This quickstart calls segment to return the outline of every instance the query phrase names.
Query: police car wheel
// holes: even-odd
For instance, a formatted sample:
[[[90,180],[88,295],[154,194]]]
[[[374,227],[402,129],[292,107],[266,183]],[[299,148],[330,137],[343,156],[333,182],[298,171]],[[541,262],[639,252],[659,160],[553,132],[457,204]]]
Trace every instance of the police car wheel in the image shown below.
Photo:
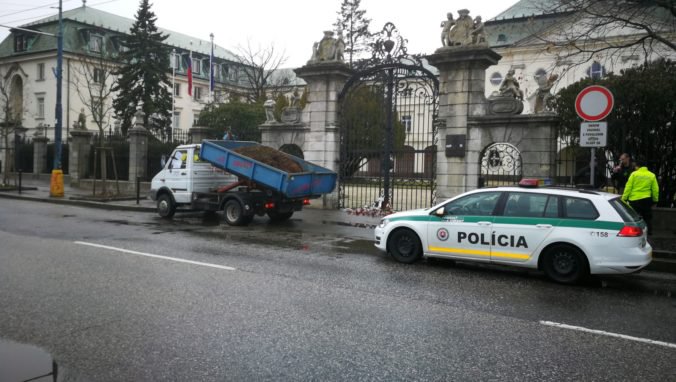
[[[174,216],[176,209],[176,205],[170,195],[165,193],[159,196],[157,202],[157,210],[160,217],[165,218],[170,218]]]
[[[420,259],[422,255],[422,251],[420,241],[416,233],[409,229],[399,229],[392,233],[388,241],[388,249],[393,258],[399,262],[409,264],[414,262]]]
[[[547,276],[555,282],[567,284],[574,284],[588,275],[588,266],[583,254],[578,249],[568,245],[560,244],[550,247],[544,255],[543,264],[543,268]]]

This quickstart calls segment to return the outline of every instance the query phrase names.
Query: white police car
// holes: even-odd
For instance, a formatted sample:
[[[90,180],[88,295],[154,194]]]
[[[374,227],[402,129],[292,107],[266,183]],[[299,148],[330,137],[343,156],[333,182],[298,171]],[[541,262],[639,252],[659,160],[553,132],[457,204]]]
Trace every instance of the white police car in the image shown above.
[[[645,223],[637,213],[620,200],[618,195],[595,191],[549,188],[501,187],[474,190],[455,197],[431,208],[395,213],[384,217],[375,231],[375,244],[378,249],[388,252],[398,261],[411,264],[423,256],[458,260],[512,265],[543,270],[552,280],[563,283],[575,283],[589,274],[620,274],[638,271],[650,263],[652,256],[652,247],[647,243]],[[533,186],[532,182],[526,180],[522,184]]]

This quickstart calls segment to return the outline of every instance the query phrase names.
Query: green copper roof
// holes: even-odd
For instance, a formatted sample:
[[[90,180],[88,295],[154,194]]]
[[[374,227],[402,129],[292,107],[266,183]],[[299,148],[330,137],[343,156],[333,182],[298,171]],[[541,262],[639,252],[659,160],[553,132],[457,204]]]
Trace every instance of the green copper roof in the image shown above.
[[[84,26],[93,26],[115,32],[127,34],[133,24],[134,20],[86,6],[82,6],[63,12],[63,20],[75,23],[64,23],[66,29],[73,28],[77,25]],[[157,28],[169,36],[165,42],[169,46],[184,50],[189,50],[209,56],[212,42],[161,28]],[[58,20],[58,14],[20,26],[24,28],[33,29],[39,26],[39,30],[55,34]],[[77,33],[70,33],[65,29],[64,34],[64,48],[68,51],[78,50],[78,41],[65,41],[69,39],[77,39]],[[214,45],[214,53],[216,57],[232,61],[237,61],[236,56],[231,52],[217,45]],[[38,42],[54,38],[47,36],[40,36],[31,47],[32,52],[43,50]],[[54,49],[55,44],[48,41],[49,48]],[[0,56],[6,55],[4,49],[0,49]],[[11,40],[11,34],[3,43]],[[10,42],[10,48],[14,49]]]
[[[560,0],[521,0],[489,21],[507,20],[511,19],[545,15],[548,14],[553,14],[565,12],[564,6],[564,2]]]

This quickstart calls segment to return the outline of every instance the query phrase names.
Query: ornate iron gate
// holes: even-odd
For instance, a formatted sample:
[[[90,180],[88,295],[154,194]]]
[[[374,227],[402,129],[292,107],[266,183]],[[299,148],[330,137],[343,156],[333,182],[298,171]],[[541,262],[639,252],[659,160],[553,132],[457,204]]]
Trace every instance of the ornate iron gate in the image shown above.
[[[372,58],[355,65],[357,72],[347,83],[339,96],[340,110],[340,185],[339,194],[341,207],[374,207],[386,210],[401,210],[428,207],[435,203],[435,188],[437,140],[436,121],[438,110],[439,83],[437,77],[424,66],[420,57],[407,54],[405,42],[392,23],[387,23],[373,44]]]
[[[517,183],[521,180],[522,172],[522,163],[520,151],[514,146],[508,143],[495,143],[486,147],[482,153],[480,161],[480,168],[479,187],[487,187],[507,185],[513,185]]]

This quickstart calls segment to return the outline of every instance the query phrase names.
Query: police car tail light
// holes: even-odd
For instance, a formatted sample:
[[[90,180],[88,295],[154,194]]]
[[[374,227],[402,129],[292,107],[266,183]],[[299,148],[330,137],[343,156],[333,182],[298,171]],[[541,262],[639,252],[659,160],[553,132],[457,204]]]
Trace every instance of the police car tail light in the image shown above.
[[[620,231],[617,236],[622,237],[638,237],[642,236],[643,232],[643,231],[640,227],[634,226],[624,226]]]

